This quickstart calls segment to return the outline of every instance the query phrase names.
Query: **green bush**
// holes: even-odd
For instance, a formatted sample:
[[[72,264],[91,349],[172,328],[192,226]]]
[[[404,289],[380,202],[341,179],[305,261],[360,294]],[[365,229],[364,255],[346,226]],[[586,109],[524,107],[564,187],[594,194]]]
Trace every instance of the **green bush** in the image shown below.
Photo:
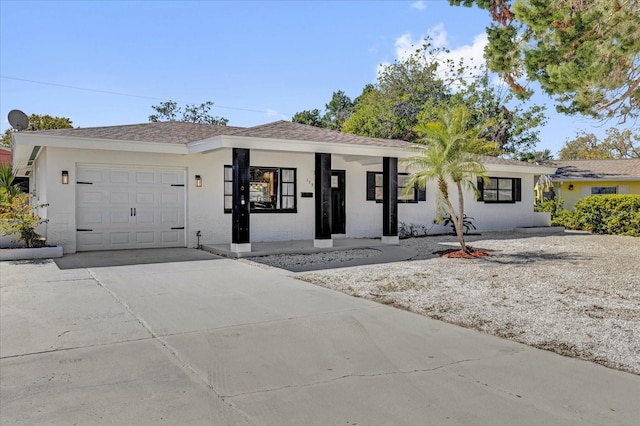
[[[551,219],[551,226],[562,226],[568,229],[578,229],[579,225],[577,223],[576,218],[574,213],[564,208],[564,201],[560,198],[556,198],[554,199],[548,199],[536,200],[534,207],[534,211],[539,212],[549,212]]]
[[[575,212],[564,209],[551,220],[551,226],[562,226],[568,229],[581,229],[577,219]]]
[[[589,196],[579,201],[574,208],[574,218],[579,229],[601,234],[619,234],[635,236],[640,236],[640,195],[605,195],[603,196]]]

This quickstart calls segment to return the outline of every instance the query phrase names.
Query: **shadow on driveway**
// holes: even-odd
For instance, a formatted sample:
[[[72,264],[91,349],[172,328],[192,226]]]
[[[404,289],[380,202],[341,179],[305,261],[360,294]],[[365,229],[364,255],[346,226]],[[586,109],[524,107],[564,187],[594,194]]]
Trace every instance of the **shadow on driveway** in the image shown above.
[[[223,259],[221,257],[205,251],[195,249],[183,248],[157,248],[155,249],[140,249],[85,252],[65,255],[61,258],[54,259],[59,269],[63,270],[68,269],[89,268],[132,265],[191,261]]]

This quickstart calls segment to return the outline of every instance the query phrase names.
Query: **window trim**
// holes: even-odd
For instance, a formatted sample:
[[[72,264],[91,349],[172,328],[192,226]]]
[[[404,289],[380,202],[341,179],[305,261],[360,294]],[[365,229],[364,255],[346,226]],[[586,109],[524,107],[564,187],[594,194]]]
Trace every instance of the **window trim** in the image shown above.
[[[264,213],[268,214],[279,213],[297,213],[297,168],[289,167],[279,167],[257,166],[250,166],[250,171],[253,169],[278,170],[278,182],[277,180],[279,202],[281,206],[283,197],[288,197],[293,199],[293,208],[263,209],[250,208],[250,213]],[[293,172],[293,182],[284,182],[282,179],[282,170],[289,170]],[[293,183],[293,193],[285,195],[282,194],[283,183],[290,184],[288,183]],[[232,213],[232,208],[226,208],[223,202],[224,214]],[[224,187],[223,190],[223,196],[225,199],[230,196],[232,197],[232,194],[227,194]],[[224,165],[223,169],[225,170],[232,169],[232,165]],[[226,185],[227,182],[233,182],[233,180],[227,180],[225,175],[223,181]]]
[[[378,175],[382,176],[384,172],[372,171],[366,171],[366,201],[374,201],[377,203],[383,203],[383,199],[375,199],[376,189],[382,187],[382,185],[376,185],[376,176]],[[413,199],[404,199],[398,198],[397,202],[403,204],[416,204],[421,201],[426,201],[426,190],[422,190],[415,184]],[[405,187],[398,186],[398,195],[401,194]],[[398,176],[409,176],[409,173],[397,173]]]
[[[484,180],[479,177],[477,181],[477,187],[479,192],[479,196],[477,201],[481,201],[485,203],[492,204],[514,204],[522,201],[521,178],[507,177],[493,176],[489,176],[488,179],[491,180],[497,180],[498,182],[496,190],[498,199],[494,200],[485,200],[484,195],[485,195]],[[500,180],[511,180],[511,200],[500,200],[499,197]]]

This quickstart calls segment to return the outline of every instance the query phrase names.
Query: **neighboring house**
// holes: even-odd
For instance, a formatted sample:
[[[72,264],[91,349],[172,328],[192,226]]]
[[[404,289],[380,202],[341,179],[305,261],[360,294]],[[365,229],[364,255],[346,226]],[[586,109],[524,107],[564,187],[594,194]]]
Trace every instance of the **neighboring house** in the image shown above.
[[[2,146],[0,148],[0,164],[12,164],[12,153],[11,148]],[[29,184],[27,177],[17,176],[14,180],[13,185],[18,186],[23,192],[27,192]]]
[[[14,165],[20,173],[31,177],[30,193],[38,203],[49,204],[39,212],[48,222],[45,232],[48,242],[62,244],[66,253],[79,251],[155,247],[196,247],[198,239],[203,244],[229,243],[233,252],[251,251],[251,242],[313,239],[316,247],[331,247],[334,238],[381,237],[387,243],[398,243],[398,223],[428,225],[432,234],[449,229],[432,223],[436,217],[437,187],[432,181],[423,192],[416,187],[406,195],[403,188],[409,174],[401,160],[413,154],[405,141],[367,138],[284,121],[245,128],[174,122],[14,133]],[[474,218],[478,230],[507,230],[517,227],[549,225],[549,214],[534,212],[534,176],[553,173],[555,168],[495,158],[486,158],[487,173],[494,179],[484,187],[482,199],[478,201],[472,192],[466,193],[466,214]]]
[[[546,195],[554,195],[563,199],[565,208],[571,210],[580,199],[593,195],[618,194],[640,194],[640,158],[634,159],[573,160],[554,161],[549,164],[558,168],[555,174],[549,176],[554,192]]]
[[[12,161],[11,148],[5,147],[0,147],[0,164],[11,164]]]

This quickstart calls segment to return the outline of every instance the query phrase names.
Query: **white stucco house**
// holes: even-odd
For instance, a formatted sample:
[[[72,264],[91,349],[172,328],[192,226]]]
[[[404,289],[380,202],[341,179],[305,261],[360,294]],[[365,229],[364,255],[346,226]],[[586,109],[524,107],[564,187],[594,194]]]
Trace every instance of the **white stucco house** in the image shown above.
[[[196,247],[198,242],[206,244],[228,243],[234,252],[251,251],[251,242],[311,239],[317,247],[331,247],[334,238],[381,237],[385,242],[397,243],[399,223],[427,225],[432,233],[444,232],[445,228],[435,225],[437,190],[433,182],[423,192],[417,188],[405,197],[403,190],[407,175],[402,159],[413,154],[405,141],[367,138],[284,121],[246,128],[174,122],[14,133],[13,162],[20,175],[28,175],[33,203],[49,204],[39,212],[48,222],[43,232],[50,244],[62,244],[65,252],[158,247]],[[472,193],[466,194],[466,214],[474,218],[478,230],[505,230],[521,227],[549,225],[548,213],[534,213],[534,184],[540,174],[554,174],[556,168],[487,157],[485,163],[492,182],[483,188],[480,200]]]

